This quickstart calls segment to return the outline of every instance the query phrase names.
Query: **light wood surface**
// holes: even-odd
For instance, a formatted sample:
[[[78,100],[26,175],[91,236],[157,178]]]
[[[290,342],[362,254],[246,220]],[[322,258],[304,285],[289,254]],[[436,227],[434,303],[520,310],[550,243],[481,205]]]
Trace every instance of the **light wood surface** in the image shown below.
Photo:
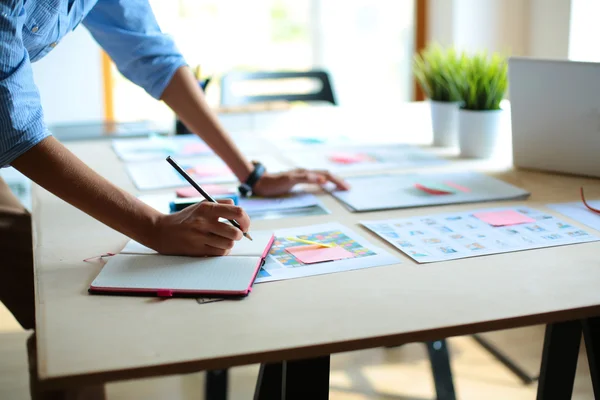
[[[355,214],[349,213],[331,197],[321,196],[332,215],[253,222],[253,229],[270,229],[336,221],[358,230],[376,244],[398,253],[402,264],[258,285],[246,300],[199,305],[194,300],[90,296],[86,289],[103,265],[100,261],[85,264],[84,258],[121,249],[127,239],[36,186],[34,196],[36,247],[37,330],[40,377],[48,386],[91,383],[148,376],[180,373],[285,359],[300,358],[407,342],[428,340],[476,332],[558,321],[600,314],[600,242],[496,255],[425,265],[418,265],[357,225],[359,220],[398,217],[472,209],[473,205]],[[547,202],[577,200],[579,185],[585,185],[591,199],[600,195],[596,180],[520,171],[501,172],[486,163],[466,161],[451,167],[493,169],[494,175],[533,192],[527,205],[542,209]],[[72,144],[71,149],[91,166],[120,186],[135,191],[107,142]],[[488,203],[490,207],[526,203]]]

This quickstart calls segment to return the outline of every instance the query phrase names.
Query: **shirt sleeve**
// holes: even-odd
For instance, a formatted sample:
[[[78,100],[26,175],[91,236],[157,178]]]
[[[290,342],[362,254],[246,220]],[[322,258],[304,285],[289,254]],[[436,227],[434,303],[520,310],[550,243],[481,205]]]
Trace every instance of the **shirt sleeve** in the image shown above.
[[[22,37],[22,30],[25,17],[21,1],[2,1],[0,3],[0,146],[0,167],[6,167],[15,159],[40,142],[50,134],[45,125],[38,88],[34,82],[29,55],[23,44]]]
[[[161,32],[148,0],[99,0],[83,21],[84,26],[88,29],[94,38],[109,55],[115,63],[118,69],[126,78],[146,90],[152,97],[159,99],[178,68],[186,64],[184,59],[169,36]]]

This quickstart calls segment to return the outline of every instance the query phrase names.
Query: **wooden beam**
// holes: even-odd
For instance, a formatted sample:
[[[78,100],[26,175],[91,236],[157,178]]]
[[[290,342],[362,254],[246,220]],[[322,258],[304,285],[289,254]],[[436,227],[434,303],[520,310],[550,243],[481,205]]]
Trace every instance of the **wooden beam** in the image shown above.
[[[429,0],[415,0],[415,25],[414,48],[414,52],[417,53],[423,50],[427,45],[429,39],[428,34],[429,4]],[[420,101],[425,100],[425,95],[413,76],[414,88],[414,101]]]
[[[112,71],[112,61],[106,52],[102,51],[102,72],[103,80],[104,102],[104,116],[105,122],[114,122],[114,79]]]

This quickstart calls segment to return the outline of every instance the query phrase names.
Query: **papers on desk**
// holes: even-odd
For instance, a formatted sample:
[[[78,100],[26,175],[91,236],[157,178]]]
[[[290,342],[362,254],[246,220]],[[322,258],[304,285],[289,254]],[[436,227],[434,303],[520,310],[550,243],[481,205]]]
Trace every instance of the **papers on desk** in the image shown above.
[[[543,212],[526,207],[513,207],[478,210],[469,212],[427,215],[409,218],[397,219],[361,221],[363,225],[387,241],[419,263],[426,263],[478,256],[596,241],[600,238],[588,232]]]
[[[125,164],[127,171],[137,188],[141,190],[148,190],[170,188],[184,187],[189,185],[185,179],[172,168],[164,159],[160,159]],[[205,157],[183,157],[176,160],[183,169],[199,184],[237,182],[237,178],[220,158],[212,156]],[[253,158],[260,158],[261,161],[270,172],[281,172],[289,168],[273,156],[265,155]]]
[[[324,224],[277,230],[272,248],[256,280],[257,283],[297,278],[374,267],[400,263],[399,259],[386,251],[375,246],[350,229],[338,223],[328,223]],[[309,244],[304,246],[293,238],[330,245],[333,247],[321,247]]]
[[[252,220],[271,219],[329,214],[330,212],[315,195],[309,193],[297,192],[293,192],[288,195],[276,198],[240,198],[238,205],[243,208]],[[169,204],[174,198],[173,194],[167,193],[161,194],[142,195],[138,198],[152,207],[165,214],[170,213],[170,209]]]
[[[113,139],[112,144],[113,149],[120,159],[127,162],[136,161],[143,161],[160,159],[164,160],[167,156],[180,157],[188,157],[213,154],[212,150],[196,135],[191,134],[186,135],[169,136],[159,135],[152,135],[146,138]]]
[[[600,214],[594,212],[590,210],[580,201],[579,202],[551,204],[548,207],[570,218],[598,231],[600,231]],[[588,201],[588,204],[592,207],[597,209],[600,208],[600,201]]]
[[[351,211],[358,212],[452,204],[456,204],[491,201],[524,199],[529,196],[529,192],[483,174],[468,172],[442,174],[392,174],[346,178],[351,187],[350,191],[336,191],[331,194],[346,205]]]
[[[284,153],[297,167],[316,169],[324,169],[337,173],[384,170],[385,169],[419,167],[446,163],[447,161],[415,146],[396,144],[395,145],[377,146],[338,147],[334,149],[320,148],[292,151]]]

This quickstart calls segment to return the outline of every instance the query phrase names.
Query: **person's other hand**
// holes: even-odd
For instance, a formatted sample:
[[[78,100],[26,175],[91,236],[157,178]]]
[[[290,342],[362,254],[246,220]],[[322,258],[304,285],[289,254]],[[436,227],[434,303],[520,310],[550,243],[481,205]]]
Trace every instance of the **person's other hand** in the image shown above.
[[[329,182],[334,183],[338,190],[349,190],[349,185],[342,179],[334,175],[327,171],[321,170],[316,170],[297,169],[276,174],[265,173],[255,185],[253,189],[254,194],[265,197],[281,195],[289,192],[295,185],[304,183],[313,184],[324,185]]]
[[[234,205],[231,200],[223,200],[218,204],[206,201],[186,208],[180,212],[161,216],[157,224],[155,233],[150,241],[152,248],[162,254],[171,255],[194,256],[221,256],[229,254],[236,241],[241,240],[244,232],[248,232],[250,225],[250,219],[243,209]],[[239,224],[243,231],[233,226],[228,222],[220,222],[219,218],[236,220]]]

